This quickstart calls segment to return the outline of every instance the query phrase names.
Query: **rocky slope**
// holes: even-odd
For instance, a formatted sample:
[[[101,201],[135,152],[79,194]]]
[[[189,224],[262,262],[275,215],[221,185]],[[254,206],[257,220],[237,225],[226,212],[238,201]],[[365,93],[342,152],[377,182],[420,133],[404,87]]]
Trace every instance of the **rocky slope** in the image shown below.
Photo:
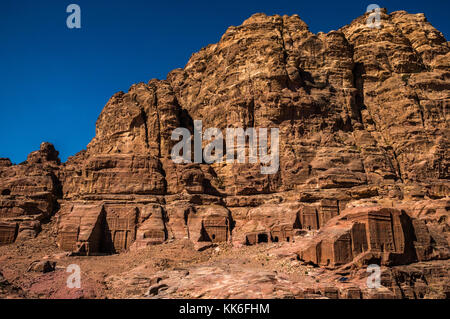
[[[45,143],[23,163],[14,166],[8,159],[0,159],[0,244],[8,244],[37,236],[41,223],[55,215],[58,247],[79,255],[109,254],[139,249],[173,240],[189,239],[200,251],[213,243],[226,242],[236,248],[268,242],[280,242],[287,255],[294,255],[302,262],[333,271],[355,274],[369,264],[375,263],[388,267],[387,295],[398,297],[422,297],[429,294],[426,282],[438,282],[443,297],[449,294],[450,227],[449,222],[449,163],[450,48],[446,39],[421,15],[400,11],[389,14],[384,10],[381,14],[381,29],[366,27],[367,13],[335,32],[313,34],[298,16],[270,16],[255,14],[238,27],[229,27],[219,42],[193,54],[184,69],[177,69],[169,73],[166,80],[153,80],[133,85],[128,91],[114,94],[98,117],[95,137],[83,151],[61,164],[53,145]],[[260,163],[208,163],[175,164],[170,156],[174,143],[170,136],[175,128],[184,127],[193,130],[194,120],[202,120],[204,128],[279,128],[279,170],[274,174],[261,174]],[[208,268],[200,268],[195,273],[199,279]],[[286,290],[298,298],[306,294]],[[436,271],[427,273],[430,262]]]

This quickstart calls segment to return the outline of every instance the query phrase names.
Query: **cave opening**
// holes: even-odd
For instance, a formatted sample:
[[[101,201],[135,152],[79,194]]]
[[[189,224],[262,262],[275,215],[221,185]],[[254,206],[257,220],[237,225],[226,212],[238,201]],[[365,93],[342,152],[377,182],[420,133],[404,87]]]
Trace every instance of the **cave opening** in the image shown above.
[[[267,243],[268,241],[268,235],[266,234],[258,234],[258,238],[257,242],[260,243]]]

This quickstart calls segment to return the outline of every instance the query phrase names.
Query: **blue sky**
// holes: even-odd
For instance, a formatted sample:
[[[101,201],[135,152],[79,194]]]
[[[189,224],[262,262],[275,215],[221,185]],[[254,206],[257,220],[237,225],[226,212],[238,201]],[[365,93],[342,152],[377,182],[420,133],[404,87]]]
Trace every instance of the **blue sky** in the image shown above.
[[[165,79],[170,70],[184,66],[192,53],[211,43],[217,42],[229,25],[239,25],[253,13],[262,12],[269,14],[298,14],[310,27],[312,32],[327,31],[339,28],[365,12],[367,4],[376,3],[389,11],[404,10],[413,13],[424,12],[431,23],[442,32],[449,41],[450,35],[450,0],[408,1],[382,0],[362,1],[288,1],[282,0],[236,1],[232,0],[213,1],[165,1],[137,0],[117,1],[95,0],[45,1],[1,0],[0,8],[0,157],[9,157],[15,163],[21,163],[31,151],[38,149],[42,140],[54,143],[63,160],[83,149],[95,135],[95,122],[106,102],[117,91],[126,91],[133,83],[146,82],[153,78]],[[67,29],[66,24],[66,7],[73,2],[81,7],[81,29]]]

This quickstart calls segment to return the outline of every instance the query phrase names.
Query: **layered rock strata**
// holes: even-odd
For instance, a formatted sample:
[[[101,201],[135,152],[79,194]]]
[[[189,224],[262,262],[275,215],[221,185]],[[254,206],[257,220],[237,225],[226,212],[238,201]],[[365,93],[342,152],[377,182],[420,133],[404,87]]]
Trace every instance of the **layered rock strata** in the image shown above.
[[[14,165],[7,159],[0,159],[0,243],[4,244],[34,236],[39,231],[40,223],[54,214],[58,217],[58,244],[62,249],[81,254],[117,253],[175,239],[189,239],[195,242],[228,242],[238,245],[252,245],[267,242],[290,242],[301,243],[298,253],[307,262],[330,268],[348,264],[361,265],[373,260],[389,266],[449,259],[449,160],[450,50],[447,40],[420,14],[410,14],[400,11],[389,14],[384,10],[381,14],[381,28],[371,28],[366,25],[367,14],[335,32],[313,34],[298,16],[270,16],[255,14],[240,26],[228,28],[218,43],[210,45],[193,54],[185,67],[169,73],[166,80],[153,80],[133,85],[128,92],[114,93],[96,122],[96,136],[83,151],[61,163],[52,145],[45,143],[22,164]],[[202,120],[203,128],[279,128],[279,170],[273,174],[261,174],[260,163],[204,163],[176,164],[171,158],[171,151],[176,142],[170,138],[175,128],[184,127],[193,132],[194,120]]]

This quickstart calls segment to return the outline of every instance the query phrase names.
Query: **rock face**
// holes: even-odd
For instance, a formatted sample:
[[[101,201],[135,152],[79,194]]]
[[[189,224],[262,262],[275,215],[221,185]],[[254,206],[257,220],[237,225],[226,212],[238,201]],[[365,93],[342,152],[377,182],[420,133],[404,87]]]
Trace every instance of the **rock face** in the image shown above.
[[[42,220],[56,213],[58,220],[58,244],[62,249],[80,254],[115,253],[161,243],[168,240],[186,238],[196,242],[229,242],[235,245],[251,245],[267,242],[294,242],[299,244],[298,254],[304,261],[331,268],[348,264],[361,265],[376,261],[389,266],[449,259],[449,193],[450,48],[444,36],[430,24],[422,14],[410,14],[400,11],[389,14],[384,10],[381,14],[381,28],[371,28],[366,25],[367,13],[335,32],[313,34],[298,16],[270,16],[255,14],[238,27],[230,27],[217,44],[212,44],[193,54],[184,69],[176,69],[168,74],[167,79],[135,84],[128,91],[114,94],[98,117],[95,137],[84,150],[61,164],[52,145],[45,143],[22,164],[14,165],[7,159],[0,159],[0,244],[35,236]],[[195,120],[202,120],[203,128],[279,128],[279,170],[273,174],[261,174],[260,163],[207,163],[175,164],[170,157],[172,148],[178,142],[171,139],[174,128],[183,127],[193,131]]]
[[[440,259],[446,260],[450,258],[450,252],[448,240],[430,230],[422,219],[413,219],[403,211],[391,208],[371,207],[348,209],[340,216],[331,220],[318,235],[311,239],[305,240],[306,246],[300,253],[300,258],[317,265],[326,266],[338,266],[354,262],[361,266],[373,263],[385,265],[402,264]],[[448,200],[445,207],[448,207]]]
[[[55,173],[60,169],[60,161],[58,157],[58,153],[50,143],[42,143],[39,151],[33,152],[30,154],[25,162],[18,165],[14,165],[7,159],[0,159],[0,244],[6,244],[11,243],[17,240],[24,240],[28,238],[33,238],[40,231],[40,222],[47,219],[56,212],[58,206],[57,199],[61,197],[61,185]]]

